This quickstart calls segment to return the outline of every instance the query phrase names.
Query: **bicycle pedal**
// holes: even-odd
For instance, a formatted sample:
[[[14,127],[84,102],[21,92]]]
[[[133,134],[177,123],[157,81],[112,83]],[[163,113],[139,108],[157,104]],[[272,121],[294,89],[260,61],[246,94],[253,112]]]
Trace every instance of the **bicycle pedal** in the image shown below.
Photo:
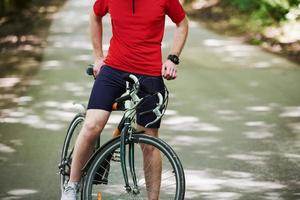
[[[116,162],[120,162],[120,151],[119,150],[115,150],[112,156],[112,161]]]

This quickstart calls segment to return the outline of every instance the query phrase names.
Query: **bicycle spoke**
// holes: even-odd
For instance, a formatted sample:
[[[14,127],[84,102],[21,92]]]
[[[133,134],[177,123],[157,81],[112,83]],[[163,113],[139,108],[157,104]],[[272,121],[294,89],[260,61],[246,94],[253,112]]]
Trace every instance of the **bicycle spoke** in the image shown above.
[[[171,164],[170,159],[174,158],[170,155],[166,154],[166,151],[162,151],[158,148],[153,146],[150,150],[159,151],[161,160],[161,173],[158,178],[150,174],[154,167],[160,162],[150,159],[143,159],[144,152],[149,150],[145,148],[148,143],[138,140],[141,148],[135,148],[134,163],[136,172],[137,184],[138,187],[136,191],[126,191],[122,171],[121,164],[105,158],[120,147],[117,145],[108,148],[109,150],[102,154],[99,153],[100,156],[92,176],[95,177],[99,175],[103,175],[105,169],[104,164],[109,165],[109,172],[107,178],[108,179],[107,184],[104,184],[100,181],[94,181],[95,185],[90,185],[91,190],[94,195],[92,199],[96,199],[97,195],[97,192],[101,192],[102,199],[108,200],[131,199],[129,200],[138,199],[148,199],[149,196],[156,198],[158,194],[160,200],[171,199],[176,199],[177,192],[180,185],[176,182],[181,178],[176,178],[178,170],[173,168],[178,164]],[[133,181],[131,175],[129,177],[129,185],[133,188]],[[130,172],[130,166],[128,165],[126,170]],[[104,170],[100,174],[97,169]],[[159,186],[155,185],[158,181]],[[118,141],[114,141],[119,144]]]

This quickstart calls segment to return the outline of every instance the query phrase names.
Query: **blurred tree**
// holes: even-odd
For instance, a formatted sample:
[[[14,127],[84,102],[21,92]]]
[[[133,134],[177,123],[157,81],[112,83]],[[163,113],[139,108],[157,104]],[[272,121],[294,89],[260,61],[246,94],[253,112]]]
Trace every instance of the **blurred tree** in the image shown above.
[[[262,25],[267,25],[275,22],[279,22],[283,20],[286,20],[286,14],[293,8],[300,6],[300,0],[222,0],[223,5],[224,4],[231,5],[236,7],[242,12],[250,12],[254,20],[258,20],[260,21]]]
[[[8,13],[21,10],[25,8],[32,3],[42,1],[40,0],[1,0],[0,3],[0,16],[2,16],[8,14]]]

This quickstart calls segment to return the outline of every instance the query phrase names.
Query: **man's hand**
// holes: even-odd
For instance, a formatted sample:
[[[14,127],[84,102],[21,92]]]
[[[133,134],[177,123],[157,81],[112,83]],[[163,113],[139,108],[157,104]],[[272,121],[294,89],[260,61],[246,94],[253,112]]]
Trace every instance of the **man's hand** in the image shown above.
[[[177,75],[177,71],[176,66],[172,61],[168,60],[162,65],[162,75],[165,79],[170,80],[176,79]]]
[[[95,77],[97,77],[99,74],[101,68],[104,64],[104,58],[102,57],[97,59],[96,59],[94,63],[93,72]]]

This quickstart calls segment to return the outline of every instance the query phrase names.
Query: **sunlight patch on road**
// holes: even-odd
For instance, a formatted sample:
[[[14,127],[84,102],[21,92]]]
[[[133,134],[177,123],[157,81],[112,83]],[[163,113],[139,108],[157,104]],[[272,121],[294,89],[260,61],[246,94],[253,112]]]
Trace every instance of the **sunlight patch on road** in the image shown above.
[[[11,147],[4,144],[0,143],[0,152],[3,153],[13,153],[17,151]]]
[[[232,192],[203,192],[202,194],[201,192],[201,197],[202,195],[204,199],[211,200],[217,200],[215,199],[222,200],[233,200],[240,199],[240,198],[242,195],[238,193]]]
[[[123,116],[124,115],[118,114],[111,114],[111,115],[108,121],[108,124],[118,124],[121,120]]]
[[[33,97],[29,96],[20,96],[22,97],[15,98],[14,97],[13,102],[17,103],[19,105],[25,105],[30,102],[33,101]]]
[[[23,117],[27,114],[25,112],[17,111],[11,111],[9,114],[10,117],[17,117],[18,118]]]
[[[231,115],[235,114],[235,111],[231,110],[217,110],[217,112],[216,110],[217,114],[224,115]]]
[[[10,140],[10,143],[16,146],[22,146],[23,145],[23,141],[20,139],[14,139]]]
[[[260,61],[262,62],[257,62],[253,64],[253,67],[256,68],[267,68],[272,67],[272,63],[264,61]]]
[[[300,160],[300,155],[298,154],[284,153],[284,156],[291,159],[295,159]]]
[[[272,155],[272,152],[270,151],[251,151],[250,154],[258,156],[268,156]]]
[[[237,171],[223,171],[222,175],[216,176],[215,170],[209,170],[211,169],[203,170],[190,170],[186,169],[185,172],[186,178],[187,192],[186,190],[187,199],[218,199],[222,200],[233,199],[237,199],[241,197],[243,192],[258,192],[265,193],[273,190],[285,188],[286,186],[280,183],[268,181],[262,181],[256,180],[253,174],[247,172]],[[241,193],[229,192],[222,192],[226,188],[231,188],[235,190],[241,191]]]
[[[11,109],[5,109],[1,110],[0,117],[0,123],[15,123],[24,124],[29,126],[33,128],[44,129],[52,130],[55,131],[60,130],[65,126],[61,123],[63,122],[61,117],[57,116],[53,117],[52,116],[53,120],[49,120],[43,119],[43,118],[40,114],[38,115],[33,114],[33,111],[29,109],[25,109],[20,107],[15,109],[17,110]],[[58,113],[51,113],[55,115]]]
[[[253,174],[247,172],[233,171],[224,171],[221,173],[229,177],[234,178],[252,178],[253,176]]]
[[[53,108],[51,109],[55,108],[59,110],[71,111],[75,112],[76,111],[82,111],[83,108],[84,110],[86,106],[84,104],[78,103],[71,101],[45,101],[37,105],[37,107],[42,107]]]
[[[272,110],[269,106],[250,106],[252,107],[247,107],[246,110],[256,112],[268,112]]]
[[[75,115],[75,113],[74,112],[70,112],[58,110],[45,110],[44,112],[46,119],[55,120],[60,119],[61,121],[65,121],[69,122]]]
[[[231,110],[217,110],[216,112],[219,117],[223,120],[232,121],[234,121],[242,119],[242,116],[237,115],[237,113],[235,111]]]
[[[38,192],[38,191],[31,189],[17,189],[13,190],[6,192],[11,195],[21,196],[30,194],[34,194]]]
[[[166,110],[164,115],[166,116],[170,116],[178,114],[177,113],[177,111],[176,110],[172,110],[168,109]]]
[[[294,107],[285,107],[283,112],[278,116],[282,117],[300,117],[300,106],[296,106]]]
[[[227,179],[227,186],[241,190],[245,190],[249,192],[260,192],[266,190],[272,190],[285,188],[286,186],[283,185],[279,183],[273,182],[261,181],[257,181],[250,179],[243,179],[233,180],[229,179],[228,181]]]
[[[220,132],[222,129],[214,125],[209,123],[201,122],[197,117],[189,116],[176,116],[168,118],[167,118],[163,120],[162,124],[168,129],[176,131],[196,131],[215,132]]]
[[[250,132],[244,132],[243,135],[245,135],[247,138],[252,139],[264,139],[273,137],[273,134],[269,132],[263,131],[252,131]]]
[[[92,47],[91,43],[88,41],[73,41],[67,45],[67,47],[72,48],[78,49],[89,50],[93,50]],[[103,46],[103,50],[106,50],[107,48],[105,44]]]
[[[223,184],[225,184],[226,180],[220,179],[214,177],[209,173],[205,171],[195,170],[185,170],[186,182],[187,187],[187,191],[191,190],[202,191],[215,191],[221,189]]]
[[[220,139],[213,137],[208,137],[190,136],[176,136],[174,137],[169,139],[168,142],[168,143],[173,145],[176,146],[184,146],[197,145],[208,146],[212,144],[214,144],[220,142]]]
[[[66,82],[63,84],[63,89],[70,92],[83,92],[84,90],[84,88],[80,83]]]
[[[269,193],[265,193],[264,198],[266,200],[284,200],[281,196],[281,194],[280,193],[272,192],[267,192]]]
[[[22,199],[26,197],[24,196],[26,196],[38,193],[38,191],[37,190],[29,189],[13,189],[15,190],[11,190],[7,192],[7,196],[6,196],[0,199],[3,200],[9,200]]]
[[[70,122],[75,115],[79,112],[84,113],[85,111],[85,106],[79,103],[74,103],[71,101],[65,100],[67,101],[47,101],[38,103],[34,105],[35,109],[31,109],[23,107],[19,107],[8,109],[4,109],[0,110],[0,123],[16,123],[23,124],[27,125],[32,128],[43,129],[47,129],[53,131],[57,131],[62,129],[66,126],[66,122]],[[27,97],[22,97],[19,99],[26,102],[33,99]],[[38,112],[36,111],[42,109],[42,111]]]
[[[236,41],[227,40],[213,39],[207,39],[203,41],[203,43],[205,46],[214,47],[220,47],[229,45],[233,45],[240,44],[240,42]],[[235,50],[238,48],[234,48]],[[231,49],[232,51],[232,48]]]
[[[43,67],[48,68],[53,68],[62,66],[62,62],[58,60],[47,60],[49,61],[44,61],[43,63]]]
[[[250,122],[245,122],[245,125],[251,127],[257,127],[258,126],[259,127],[264,126],[267,124],[263,121],[248,121]]]
[[[248,131],[243,133],[245,136],[251,139],[261,139],[271,137],[274,135],[268,131],[273,130],[272,128],[276,127],[276,124],[267,124],[266,122],[262,121],[249,121],[244,123],[247,127],[255,128],[257,130],[252,131]]]
[[[62,61],[56,60],[50,60],[42,62],[41,67],[44,70],[61,70],[63,66],[64,65]]]
[[[81,54],[83,55],[78,55],[74,57],[73,56],[73,60],[78,61],[82,61],[91,62],[92,58],[92,55],[88,54]]]
[[[250,164],[260,165],[264,165],[265,163],[265,158],[261,156],[256,155],[244,154],[231,154],[226,156],[227,158],[231,158],[236,160],[240,160]]]

